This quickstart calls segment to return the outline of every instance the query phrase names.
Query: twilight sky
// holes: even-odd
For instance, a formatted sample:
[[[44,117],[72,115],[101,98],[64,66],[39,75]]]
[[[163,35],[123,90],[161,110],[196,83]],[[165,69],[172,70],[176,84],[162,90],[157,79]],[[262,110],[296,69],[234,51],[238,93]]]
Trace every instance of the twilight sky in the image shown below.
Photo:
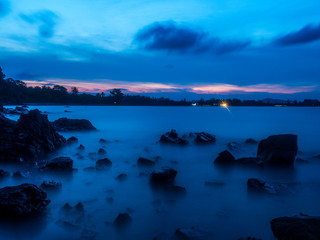
[[[125,89],[129,93],[141,93],[156,96],[193,99],[201,97],[238,97],[244,99],[269,97],[287,99],[320,98],[320,1],[310,0],[258,0],[125,0],[0,0],[0,64],[7,76],[24,81],[30,85],[57,84],[79,87],[80,91],[93,92],[101,92],[115,87]]]

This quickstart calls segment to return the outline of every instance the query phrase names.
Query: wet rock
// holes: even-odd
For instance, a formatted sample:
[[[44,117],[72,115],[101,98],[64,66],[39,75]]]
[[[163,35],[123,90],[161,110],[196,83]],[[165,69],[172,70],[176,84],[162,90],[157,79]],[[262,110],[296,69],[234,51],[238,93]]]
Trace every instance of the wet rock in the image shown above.
[[[165,184],[174,182],[174,180],[178,172],[175,170],[171,168],[160,168],[162,169],[154,170],[151,174],[151,182],[154,183],[165,183]]]
[[[314,217],[302,215],[298,216],[288,217],[282,217],[276,218],[271,221],[271,228],[274,235],[278,240],[313,240],[320,239],[320,217]]]
[[[102,155],[106,154],[107,153],[104,149],[100,148],[98,151],[99,154]]]
[[[103,170],[111,167],[112,166],[112,162],[107,158],[105,158],[98,160],[96,163],[96,169],[99,170]]]
[[[251,178],[252,179],[248,179],[247,184],[248,190],[254,192],[260,193],[277,194],[286,190],[287,189],[287,185],[278,183],[270,183],[259,179]]]
[[[123,173],[121,174],[119,174],[116,178],[116,180],[121,181],[123,181],[127,179],[128,177],[128,175]]]
[[[42,168],[41,166],[41,170],[58,171],[72,171],[73,169],[73,160],[69,157],[58,157],[46,162]]]
[[[257,142],[256,140],[252,138],[249,138],[245,140],[245,143],[248,144],[258,144],[258,140]]]
[[[168,132],[162,135],[160,139],[160,142],[163,143],[168,143],[175,144],[184,145],[188,144],[188,141],[182,138],[178,137],[178,133],[177,135],[176,130],[171,130],[171,132]]]
[[[4,170],[0,169],[0,179],[2,179],[10,176],[10,173]]]
[[[85,149],[84,145],[80,144],[78,148],[78,150],[85,150]]]
[[[21,114],[19,119],[17,122],[9,120],[2,116],[0,116],[0,161],[18,162],[25,161],[37,161],[41,157],[48,153],[52,152],[66,143],[65,138],[58,134],[47,119],[47,115],[42,115],[38,109],[32,110],[27,114]]]
[[[62,183],[60,182],[56,182],[52,180],[50,181],[43,181],[41,185],[40,184],[40,188],[41,188],[47,191],[56,191],[61,190],[62,186]]]
[[[107,143],[108,141],[102,138],[98,141],[101,143]]]
[[[71,137],[67,140],[68,145],[69,144],[73,144],[78,142],[78,139],[76,137],[73,136]]]
[[[140,166],[147,167],[151,167],[155,165],[155,162],[151,160],[145,158],[139,157],[139,159],[137,161],[137,165]]]
[[[30,177],[31,173],[29,171],[25,170],[26,171],[18,171],[14,172],[13,177],[16,178],[26,178]]]
[[[228,142],[227,148],[228,146],[229,150],[234,151],[236,151],[240,149],[241,148],[239,143],[235,142],[230,142],[229,144]]]
[[[298,150],[297,139],[297,135],[287,134],[283,134],[279,135],[274,135],[260,141],[258,148],[257,156],[263,161],[265,165],[280,166],[293,166],[296,155]]]
[[[129,225],[132,221],[132,220],[131,216],[127,213],[120,213],[113,222],[116,227],[125,227]]]
[[[77,131],[92,130],[96,130],[96,128],[92,125],[90,121],[85,119],[76,119],[60,118],[60,119],[54,121],[52,124],[56,130],[57,131]]]
[[[47,198],[47,194],[35,185],[29,184],[20,184],[22,185],[6,187],[0,189],[0,216],[4,218],[17,217],[28,216],[37,214],[42,213],[50,202]]]
[[[207,238],[206,234],[202,231],[198,230],[193,227],[189,228],[178,228],[175,232],[175,237],[176,239],[187,240],[202,240],[207,239]]]
[[[214,164],[220,165],[224,165],[235,164],[236,160],[234,157],[229,151],[226,150],[224,151],[218,154],[220,155],[215,159]]]
[[[215,143],[216,142],[216,138],[215,136],[208,133],[202,132],[198,133],[196,133],[196,135],[195,142],[201,144]]]

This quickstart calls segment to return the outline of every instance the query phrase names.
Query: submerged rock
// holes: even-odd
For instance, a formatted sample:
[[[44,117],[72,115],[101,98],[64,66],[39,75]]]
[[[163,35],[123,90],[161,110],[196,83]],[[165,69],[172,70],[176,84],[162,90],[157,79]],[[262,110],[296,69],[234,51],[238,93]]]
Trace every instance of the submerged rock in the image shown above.
[[[27,114],[21,114],[19,120],[16,122],[8,119],[0,115],[0,161],[18,162],[27,161],[35,161],[46,154],[55,151],[59,147],[65,144],[66,142],[65,138],[57,133],[49,121],[46,115],[41,114],[39,110],[32,110]]]
[[[106,154],[107,153],[106,150],[105,150],[102,148],[101,147],[98,151],[99,154],[102,155]]]
[[[227,145],[229,149],[229,150],[236,151],[240,149],[240,144],[236,142],[231,142]]]
[[[81,143],[77,149],[83,151],[81,150],[85,150],[84,144],[83,146]]]
[[[107,168],[110,168],[112,166],[112,162],[107,158],[105,158],[98,160],[96,163],[96,169],[99,170],[103,170]]]
[[[234,157],[229,151],[226,150],[224,151],[218,154],[220,155],[215,159],[214,164],[220,165],[224,165],[235,164],[236,160]]]
[[[132,221],[132,220],[131,216],[127,213],[120,213],[113,222],[116,227],[125,227],[129,225]]]
[[[276,194],[282,192],[287,189],[287,185],[278,183],[270,183],[259,179],[251,178],[252,179],[248,179],[247,184],[248,190],[255,192],[265,193],[272,194]]]
[[[171,132],[167,132],[167,133],[162,135],[160,139],[160,142],[163,143],[167,143],[183,145],[188,144],[188,141],[182,138],[178,137],[178,133],[177,135],[176,130],[171,130]]]
[[[68,145],[69,144],[77,143],[78,141],[79,140],[75,137],[73,136],[71,137],[67,140]]]
[[[0,169],[0,179],[5,178],[10,176],[10,173],[4,170]]]
[[[27,178],[31,175],[30,171],[24,170],[26,171],[18,171],[14,172],[13,177],[16,178]]]
[[[96,130],[96,128],[92,125],[90,121],[85,119],[77,119],[59,118],[61,119],[56,120],[53,122],[52,123],[54,127],[57,131],[75,131],[92,130]]]
[[[320,239],[320,217],[315,217],[307,216],[300,214],[300,216],[286,217],[282,217],[276,218],[271,221],[271,228],[274,235],[278,240],[313,240]]]
[[[263,161],[265,165],[280,166],[293,166],[296,155],[298,150],[297,139],[297,135],[287,134],[282,134],[278,135],[274,135],[260,141],[258,148],[257,157]]]
[[[152,183],[170,183],[174,182],[174,180],[178,172],[175,170],[171,168],[163,168],[155,170],[151,173],[151,179],[150,179]]]
[[[137,161],[137,165],[140,166],[147,167],[151,167],[155,165],[155,162],[151,160],[145,158],[139,157]]]
[[[208,133],[202,132],[198,133],[196,133],[196,135],[195,142],[201,144],[214,143],[216,142],[216,138],[215,136]]]
[[[119,174],[116,178],[116,180],[121,181],[123,181],[127,179],[128,175],[123,173],[121,174]]]
[[[242,165],[248,166],[252,166],[263,167],[263,161],[262,163],[261,159],[254,157],[247,157],[243,158],[240,158],[236,160],[236,163]]]
[[[17,217],[28,216],[38,214],[44,211],[46,207],[50,202],[47,198],[47,194],[35,185],[29,184],[20,184],[22,185],[6,187],[0,189],[0,216],[3,218]]]
[[[43,167],[41,167],[41,170],[61,171],[72,171],[73,169],[73,160],[69,157],[57,157],[45,163]]]
[[[48,191],[56,191],[61,189],[62,187],[62,183],[60,182],[56,182],[52,180],[50,181],[43,181],[41,185],[40,184],[40,188],[41,188]]]
[[[258,141],[252,138],[249,138],[245,140],[245,143],[248,144],[258,144]]]
[[[175,237],[176,239],[187,240],[202,240],[207,239],[208,236],[207,235],[205,232],[198,230],[193,227],[189,228],[178,228],[175,232]]]

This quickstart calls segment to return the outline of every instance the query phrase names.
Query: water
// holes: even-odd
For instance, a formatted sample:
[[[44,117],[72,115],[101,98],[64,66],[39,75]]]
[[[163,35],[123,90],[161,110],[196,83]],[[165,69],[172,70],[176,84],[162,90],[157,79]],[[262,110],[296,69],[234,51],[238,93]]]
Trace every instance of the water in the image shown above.
[[[63,183],[61,192],[47,194],[51,201],[46,216],[40,219],[17,225],[0,224],[1,235],[8,239],[79,239],[84,229],[96,233],[96,239],[152,239],[156,236],[160,239],[171,239],[177,227],[194,227],[207,233],[207,239],[236,239],[249,236],[265,239],[274,239],[270,226],[271,218],[283,216],[291,216],[301,212],[311,215],[320,215],[319,201],[320,197],[320,162],[310,158],[320,153],[319,129],[320,115],[320,108],[235,107],[231,107],[229,112],[221,107],[139,107],[41,106],[36,108],[48,112],[48,118],[52,121],[61,117],[89,119],[99,131],[85,132],[61,133],[66,137],[75,136],[86,148],[83,154],[85,158],[79,160],[76,156],[78,144],[68,146],[60,150],[52,156],[71,156],[74,160],[74,167],[79,170],[68,176],[63,176],[39,173],[34,169],[28,182],[40,185],[43,180],[55,180]],[[310,163],[296,163],[293,170],[282,171],[235,168],[224,170],[214,167],[213,162],[219,153],[227,148],[227,144],[232,141],[240,143],[241,149],[232,153],[237,157],[256,156],[257,145],[249,146],[244,143],[245,139],[252,138],[259,140],[280,132],[298,134],[299,156],[304,159],[309,159]],[[139,156],[157,160],[155,168],[167,166],[177,169],[178,173],[175,184],[186,188],[187,192],[186,196],[177,198],[155,190],[150,186],[148,174],[153,170],[139,168],[136,163]],[[160,135],[175,128],[180,135],[191,132],[205,131],[217,135],[217,144],[199,146],[192,143],[185,147],[158,144]],[[290,191],[279,196],[254,196],[248,193],[246,185],[247,179],[254,177],[285,183],[293,183]],[[79,202],[83,203],[85,210],[85,217],[73,231],[62,226],[61,222],[66,219],[58,211],[68,201],[72,207]],[[107,152],[106,156],[114,163],[109,170],[101,172],[84,171],[85,167],[94,166],[99,156],[89,157],[89,153],[97,152],[102,146]],[[111,224],[118,214],[123,212],[129,213],[133,220],[131,226],[120,232]],[[0,182],[1,187],[20,184],[27,181],[10,178]],[[225,184],[220,187],[205,187],[205,181],[217,181]],[[124,181],[118,181],[114,178],[125,172],[129,177]],[[13,171],[17,169],[12,166],[1,166],[6,170]],[[99,143],[100,137],[109,141],[104,144]]]

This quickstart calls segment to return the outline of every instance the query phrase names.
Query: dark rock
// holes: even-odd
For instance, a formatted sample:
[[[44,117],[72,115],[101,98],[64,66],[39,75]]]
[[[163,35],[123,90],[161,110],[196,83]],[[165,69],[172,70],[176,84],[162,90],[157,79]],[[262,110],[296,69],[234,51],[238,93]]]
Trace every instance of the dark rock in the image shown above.
[[[226,150],[224,151],[218,154],[220,155],[215,159],[214,164],[223,165],[235,164],[236,163],[236,159],[234,157],[229,151]]]
[[[114,198],[110,197],[108,197],[107,200],[107,202],[111,204],[112,203],[114,202]]]
[[[175,235],[176,239],[187,240],[202,240],[207,239],[207,237],[205,233],[196,229],[193,227],[189,228],[179,228],[175,231]]]
[[[85,119],[73,119],[61,118],[57,120],[56,120],[52,123],[56,131],[75,131],[92,130],[96,130],[96,128],[92,125],[90,121]]]
[[[128,176],[126,175],[128,174],[121,173],[123,174],[119,174],[116,178],[116,180],[121,181],[122,181],[126,180]]]
[[[236,163],[241,165],[250,166],[256,166],[263,167],[263,161],[262,163],[261,159],[254,157],[248,157],[244,158],[240,158],[236,160]]]
[[[89,166],[91,167],[87,167],[82,170],[86,171],[94,171],[97,169],[95,167]]]
[[[297,135],[287,134],[282,134],[280,135],[274,135],[267,138],[261,141],[258,146],[258,150],[257,155],[265,164],[275,166],[293,166],[296,155],[298,150],[297,139]]]
[[[273,194],[277,194],[287,189],[287,185],[278,183],[269,183],[265,181],[259,179],[251,178],[252,179],[248,179],[247,184],[248,190],[253,192],[264,193]]]
[[[151,160],[145,158],[139,157],[138,161],[137,159],[137,164],[138,166],[151,167],[155,165],[155,162]]]
[[[96,169],[99,170],[103,170],[107,168],[110,168],[112,166],[112,162],[107,158],[105,158],[98,160],[96,163]]]
[[[188,141],[182,138],[178,137],[178,133],[177,135],[176,130],[171,130],[171,132],[167,132],[167,133],[162,135],[160,139],[160,142],[163,143],[167,143],[183,145],[188,144]]]
[[[208,133],[202,132],[198,133],[196,133],[196,135],[195,142],[201,144],[214,143],[216,142],[216,138],[215,136]]]
[[[102,138],[98,141],[101,143],[107,143],[108,141]]]
[[[85,149],[84,145],[80,144],[78,148],[78,150],[85,150]]]
[[[56,182],[52,180],[53,181],[43,181],[41,185],[40,184],[40,188],[41,188],[47,191],[56,191],[61,189],[62,187],[62,183],[60,182]]]
[[[228,143],[227,147],[228,145],[229,150],[236,151],[240,149],[240,144],[235,142],[232,142]]]
[[[256,140],[252,138],[249,138],[245,140],[245,143],[248,144],[258,144],[258,140],[257,142]]]
[[[67,140],[68,145],[69,144],[77,143],[78,141],[79,140],[75,137],[73,136],[71,137]]]
[[[38,214],[44,211],[46,207],[50,202],[47,198],[47,194],[35,185],[29,184],[20,184],[22,185],[6,187],[0,189],[0,216],[3,218],[17,217],[28,216]]]
[[[0,161],[20,162],[25,160],[36,161],[41,157],[48,153],[55,151],[59,147],[65,144],[66,140],[62,136],[57,133],[48,120],[46,115],[41,114],[39,110],[32,110],[27,114],[21,114],[19,119],[16,123],[0,115]]]
[[[151,182],[156,183],[170,183],[174,182],[174,180],[178,172],[176,170],[169,168],[161,168],[163,169],[154,170],[151,174]]]
[[[303,216],[299,216],[287,217],[282,217],[276,218],[271,221],[271,228],[274,235],[278,240],[313,240],[320,239],[320,217]]]
[[[16,171],[15,173],[14,171],[13,177],[16,178],[27,178],[29,177],[31,173],[28,171]]]
[[[60,171],[72,171],[73,169],[73,160],[69,157],[57,157],[45,163],[45,165],[41,167],[41,170],[45,170]]]
[[[5,178],[10,176],[10,173],[4,170],[0,169],[0,179]]]
[[[120,213],[116,218],[114,221],[114,225],[117,227],[125,227],[129,225],[132,221],[132,220],[131,216],[127,213]]]
[[[104,149],[100,148],[98,151],[99,154],[102,155],[106,154],[106,151]]]

